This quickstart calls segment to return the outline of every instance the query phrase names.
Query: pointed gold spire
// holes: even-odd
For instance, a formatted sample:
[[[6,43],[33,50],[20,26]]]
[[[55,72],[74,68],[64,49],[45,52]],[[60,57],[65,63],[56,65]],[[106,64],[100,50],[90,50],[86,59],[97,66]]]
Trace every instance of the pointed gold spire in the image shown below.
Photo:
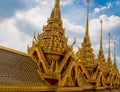
[[[53,7],[58,8],[59,8],[60,0],[55,0],[55,6]]]
[[[79,49],[78,54],[77,56],[81,58],[79,58],[80,60],[81,63],[82,61],[85,65],[85,66],[88,70],[90,75],[91,75],[94,67],[95,55],[94,57],[93,49],[92,49],[89,35],[89,0],[87,0],[87,10],[86,23],[85,33],[83,41],[81,45],[83,46]]]
[[[116,66],[116,43],[114,41],[114,66]]]
[[[91,1],[87,0],[86,0],[87,2],[87,10],[86,21],[85,34],[83,42],[85,43],[89,43],[91,45],[90,41],[89,32],[89,2]]]
[[[105,61],[103,50],[102,45],[102,18],[100,21],[101,26],[100,35],[100,46],[99,50],[98,59],[101,61]]]
[[[102,19],[100,20],[101,26],[101,31],[100,42],[100,48],[102,51]]]
[[[54,8],[53,9],[51,14],[51,18],[57,19],[61,19],[60,8],[60,0],[55,0]]]
[[[110,32],[108,33],[109,39],[108,50],[108,62],[111,62],[110,50]]]
[[[87,0],[87,10],[86,23],[86,28],[85,32],[86,30],[85,36],[88,36],[89,34],[89,2],[91,1]]]

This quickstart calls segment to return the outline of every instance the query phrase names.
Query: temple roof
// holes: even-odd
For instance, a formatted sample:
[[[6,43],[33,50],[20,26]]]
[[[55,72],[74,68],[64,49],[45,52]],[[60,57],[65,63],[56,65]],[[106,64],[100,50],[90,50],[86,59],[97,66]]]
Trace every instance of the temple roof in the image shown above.
[[[0,46],[0,91],[7,91],[5,92],[12,91],[16,91],[14,92],[21,91],[64,91],[71,92],[69,91],[88,92],[120,92],[120,75],[117,69],[117,67],[113,67],[112,63],[107,63],[111,62],[110,51],[110,35],[109,33],[109,38],[108,62],[103,62],[102,64],[96,64],[95,56],[93,53],[93,49],[91,48],[91,44],[89,34],[89,0],[87,0],[88,5],[87,7],[87,11],[86,26],[84,39],[82,43],[82,48],[79,48],[79,49],[76,55],[73,51],[73,46],[75,42],[71,45],[67,44],[68,40],[66,36],[65,35],[65,31],[62,25],[62,21],[60,11],[60,0],[55,0],[55,4],[53,10],[46,26],[43,26],[43,33],[40,34],[39,33],[37,37],[34,33],[34,38],[32,43],[32,47],[28,47],[28,54],[18,51],[10,49],[3,47]],[[102,49],[102,33],[101,31],[100,52],[100,56],[99,54],[100,59],[104,57]],[[115,51],[114,62],[116,62],[116,53]],[[102,20],[101,23],[102,25]]]
[[[18,53],[14,53],[16,52],[11,50],[6,49],[8,50],[1,48],[0,49],[0,85],[3,85],[8,86],[6,85],[15,86],[13,85],[18,86],[47,86],[47,84],[42,81],[37,71],[38,67],[37,69],[37,64],[28,56],[23,53],[23,55],[21,52],[21,55],[18,51]]]

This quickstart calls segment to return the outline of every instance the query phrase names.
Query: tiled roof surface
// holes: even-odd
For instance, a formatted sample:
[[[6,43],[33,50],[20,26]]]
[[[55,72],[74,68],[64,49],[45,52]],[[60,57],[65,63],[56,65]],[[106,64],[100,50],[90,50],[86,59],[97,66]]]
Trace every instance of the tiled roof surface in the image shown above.
[[[37,71],[38,68],[37,67],[36,63],[33,61],[32,60],[29,56],[27,56],[15,53],[7,50],[1,49],[0,50],[0,85],[8,85],[15,86],[13,85],[18,86],[46,86],[47,84],[42,81]]]

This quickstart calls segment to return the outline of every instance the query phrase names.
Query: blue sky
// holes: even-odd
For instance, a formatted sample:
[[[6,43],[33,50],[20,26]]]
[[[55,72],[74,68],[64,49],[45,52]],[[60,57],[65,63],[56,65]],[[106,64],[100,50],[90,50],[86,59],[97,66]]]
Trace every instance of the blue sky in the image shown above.
[[[0,0],[0,45],[3,46],[17,50],[21,51],[26,52],[27,46],[27,45],[32,43],[33,36],[34,31],[40,32],[41,34],[43,25],[46,25],[47,19],[49,18],[54,2],[54,0]],[[97,56],[98,53],[99,47],[100,22],[100,19],[103,19],[103,42],[104,52],[107,59],[108,39],[108,32],[112,33],[111,34],[111,56],[113,60],[113,52],[114,46],[113,42],[115,41],[117,44],[117,63],[120,68],[120,0],[91,0],[90,3],[89,25],[90,37],[93,50],[94,48],[94,52]],[[69,39],[68,44],[71,44],[73,42],[73,38],[75,37],[77,38],[77,42],[75,46],[74,45],[74,50],[77,51],[78,45],[80,48],[82,42],[85,30],[84,31],[85,26],[86,12],[86,0],[61,0],[61,11],[63,22],[63,27],[64,27],[66,31],[66,36],[70,38]]]

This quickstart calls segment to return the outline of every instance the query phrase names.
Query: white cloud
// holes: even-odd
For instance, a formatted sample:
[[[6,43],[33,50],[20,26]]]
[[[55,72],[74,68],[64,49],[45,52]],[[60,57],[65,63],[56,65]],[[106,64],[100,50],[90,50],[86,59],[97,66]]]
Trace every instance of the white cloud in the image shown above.
[[[95,13],[99,13],[101,11],[106,9],[106,6],[99,8],[95,8],[94,11]]]
[[[99,50],[100,36],[100,24],[101,26],[100,21],[101,18],[103,21],[103,48],[105,53],[107,53],[108,47],[108,32],[109,32],[113,33],[111,35],[111,48],[112,50],[114,45],[113,44],[114,41],[118,42],[118,38],[115,34],[119,32],[120,26],[119,27],[120,23],[120,17],[114,15],[110,16],[105,15],[101,15],[99,18],[95,18],[90,20],[89,29],[90,37],[92,45],[93,50],[94,48],[94,52],[97,56]],[[113,53],[113,50],[110,52]]]
[[[49,9],[41,9],[40,7],[36,7],[34,8],[29,9],[31,10],[20,12],[16,12],[15,16],[5,20],[0,23],[0,45],[4,46],[18,50],[26,52],[27,44],[30,44],[32,41],[32,37],[28,34],[33,34],[33,33],[36,29],[38,29],[36,30],[40,32],[40,28],[42,31],[43,24],[46,24],[47,16],[49,12],[45,12],[45,11],[49,11]],[[24,30],[21,30],[20,27],[21,26]],[[28,27],[25,25],[29,25]],[[16,24],[19,23],[18,25]],[[31,28],[28,28],[29,27]],[[25,33],[26,32],[28,33]]]
[[[95,8],[94,11],[94,13],[98,13],[110,8],[111,8],[112,4],[111,3],[107,3],[106,6],[103,6],[99,8]]]
[[[47,7],[38,6],[34,8],[29,9],[31,10],[25,11],[20,11],[15,13],[15,16],[12,17],[1,22],[0,25],[0,45],[4,46],[18,50],[26,52],[27,44],[30,44],[32,41],[32,36],[29,34],[33,34],[33,33],[36,29],[40,34],[43,27],[47,22],[47,18],[49,18],[51,10],[48,5]],[[64,23],[66,30],[68,30],[74,33],[74,32],[78,32],[82,30],[82,26],[76,25],[71,23],[66,19],[64,19]]]
[[[41,0],[34,0],[37,2],[41,4],[46,6],[50,6],[53,5],[54,2],[52,1],[51,3],[51,0],[43,0],[45,1]],[[60,2],[61,5],[71,4],[72,2],[72,0],[60,0],[61,4]]]
[[[98,37],[100,32],[100,27],[101,23],[100,25],[100,19],[104,20],[103,21],[102,25],[103,25],[102,29],[103,27],[103,33],[116,31],[113,29],[117,29],[115,28],[120,29],[120,25],[119,27],[120,23],[120,17],[113,15],[109,17],[110,16],[105,15],[101,15],[100,18],[95,18],[90,20],[90,33],[92,37]]]
[[[1,45],[11,48],[18,50],[21,49],[19,50],[26,51],[26,47],[27,45],[26,42],[27,44],[30,40],[31,39],[30,36],[26,35],[21,32],[20,31],[15,25],[15,21],[14,18],[13,18],[6,20],[0,24],[0,45]]]
[[[114,31],[115,28],[120,28],[119,26],[120,24],[120,17],[113,15],[112,15],[109,17],[105,15],[103,15],[99,17],[103,19],[103,27],[105,31]]]
[[[41,0],[35,0],[36,2],[41,4],[45,6],[49,6],[53,5],[53,1],[52,3],[51,0],[43,0],[45,1]]]
[[[75,24],[69,22],[69,20],[65,19],[63,19],[64,23],[64,25],[65,29],[75,33],[80,33],[84,31],[84,27],[79,25],[75,25]]]
[[[71,4],[73,3],[73,0],[61,0],[61,3],[62,5]]]

